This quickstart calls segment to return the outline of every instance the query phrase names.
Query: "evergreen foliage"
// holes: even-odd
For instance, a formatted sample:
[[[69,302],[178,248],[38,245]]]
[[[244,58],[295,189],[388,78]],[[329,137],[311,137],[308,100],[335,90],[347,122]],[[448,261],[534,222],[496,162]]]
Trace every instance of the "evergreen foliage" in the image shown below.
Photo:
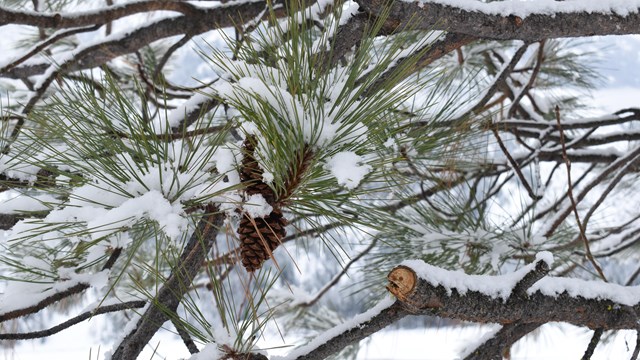
[[[363,13],[357,2],[266,2],[258,13],[238,11],[243,21],[207,34],[208,44],[187,31],[177,42],[149,40],[124,56],[107,56],[142,27],[173,20],[163,18],[105,37],[95,31],[112,32],[121,22],[73,26],[77,33],[51,40],[68,29],[41,28],[18,41],[31,64],[17,58],[0,62],[0,88],[3,92],[0,169],[1,223],[6,233],[0,244],[0,278],[4,280],[0,316],[7,339],[23,339],[31,321],[47,322],[63,298],[71,309],[98,309],[116,305],[108,321],[114,326],[103,334],[116,360],[136,354],[127,340],[147,330],[149,340],[165,322],[192,354],[199,351],[221,359],[261,358],[260,351],[310,339],[389,297],[384,285],[389,271],[406,259],[418,259],[443,268],[477,274],[499,275],[533,262],[540,251],[552,251],[556,259],[552,273],[593,279],[604,275],[594,257],[615,268],[635,254],[640,226],[638,209],[613,220],[610,206],[630,193],[638,176],[637,109],[628,109],[605,119],[585,119],[584,94],[599,84],[592,57],[573,40],[552,39],[529,42],[464,38],[455,43],[446,31],[421,27],[419,19],[400,24],[388,3],[375,15]],[[72,6],[93,7],[89,2],[38,2],[37,12],[72,11]],[[159,2],[153,10],[170,10],[192,15],[199,7],[190,3]],[[30,10],[28,1],[3,1],[1,9]],[[335,350],[337,359],[357,356],[356,346]],[[85,68],[79,54],[90,49],[97,65]],[[11,75],[35,65],[44,65],[43,72],[29,76]],[[622,123],[632,135],[611,137],[600,128],[617,130]],[[624,150],[602,151],[601,146],[624,143]],[[184,78],[189,69],[200,63],[194,81]],[[253,5],[241,2],[209,11]],[[10,333],[7,323],[14,318],[17,325]],[[621,282],[635,283],[638,272]],[[602,195],[586,194],[595,187]]]

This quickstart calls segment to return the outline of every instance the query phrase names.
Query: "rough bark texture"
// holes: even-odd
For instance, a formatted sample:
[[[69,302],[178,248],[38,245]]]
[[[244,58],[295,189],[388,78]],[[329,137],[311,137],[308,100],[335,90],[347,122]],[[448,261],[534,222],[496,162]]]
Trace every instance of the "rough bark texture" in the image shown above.
[[[419,278],[412,290],[404,290],[400,292],[397,280],[393,278],[393,270],[390,276],[390,288],[396,288],[393,292],[412,314],[431,315],[479,323],[520,324],[538,324],[550,322],[565,322],[594,329],[614,330],[619,329],[637,329],[637,313],[640,309],[640,303],[631,307],[606,299],[588,299],[578,296],[574,297],[565,292],[555,297],[544,295],[539,292],[527,294],[517,290],[525,288],[525,283],[532,285],[544,270],[537,269],[525,277],[506,301],[501,298],[495,298],[477,291],[465,291],[433,285],[426,280]],[[402,267],[405,272],[407,267]]]
[[[141,317],[136,326],[122,341],[112,356],[112,360],[125,360],[136,359],[139,354],[158,330],[170,317],[176,310],[182,298],[189,288],[193,279],[200,270],[207,254],[211,248],[223,219],[222,214],[213,214],[207,216],[200,221],[184,249],[177,266],[151,303],[151,305]]]
[[[510,347],[516,342],[532,331],[538,328],[542,324],[530,323],[521,324],[517,323],[506,325],[495,334],[467,355],[463,360],[502,360],[509,351]]]
[[[296,360],[317,360],[324,359],[333,354],[337,353],[346,347],[359,341],[395,322],[410,314],[403,307],[400,302],[397,302],[385,309],[368,321],[358,325],[341,334],[332,338],[320,346],[311,351],[305,355],[297,357]]]
[[[427,2],[422,3],[414,2],[395,1],[390,4],[389,18],[399,24],[405,24],[415,29],[432,30],[442,30],[489,39],[510,40],[518,39],[529,42],[552,38],[610,35],[639,34],[640,30],[640,10],[626,15],[578,12],[547,14],[532,14],[523,19],[517,16],[492,15],[476,11],[469,11],[462,8]],[[367,12],[373,15],[380,16],[386,9],[386,5],[390,2],[381,0],[357,0],[358,4]]]

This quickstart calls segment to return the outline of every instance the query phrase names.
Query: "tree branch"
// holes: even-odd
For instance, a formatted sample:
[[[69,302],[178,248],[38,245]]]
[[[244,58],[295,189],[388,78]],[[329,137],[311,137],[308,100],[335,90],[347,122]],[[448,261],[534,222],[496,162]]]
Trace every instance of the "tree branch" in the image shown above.
[[[122,303],[99,307],[93,310],[85,312],[62,323],[51,328],[44,330],[26,333],[18,333],[0,334],[0,340],[18,340],[42,338],[45,337],[50,336],[70,327],[90,318],[96,315],[125,310],[136,308],[141,308],[145,306],[146,302],[141,300],[139,301],[131,301]]]
[[[188,3],[182,2],[164,1],[153,0],[149,1],[137,1],[81,13],[63,13],[47,14],[19,11],[6,8],[0,6],[0,26],[10,24],[16,24],[47,28],[65,28],[78,27],[99,24],[104,24],[116,20],[120,18],[138,13],[154,11],[175,11],[187,15],[193,15],[206,10],[198,8]]]
[[[126,37],[122,38],[114,34],[100,43],[80,50],[74,57],[73,61],[69,61],[64,67],[64,71],[74,71],[92,68],[103,64],[110,60],[119,56],[131,53],[157,40],[177,35],[186,34],[193,36],[214,29],[232,26],[243,21],[241,19],[253,18],[265,8],[265,2],[259,1],[230,5],[213,9],[199,9],[191,14],[159,20],[149,25],[141,27],[128,33]],[[6,77],[19,79],[41,74],[50,66],[50,62],[44,61],[43,63],[18,66],[1,74]],[[163,4],[188,4],[175,2],[159,2]]]
[[[209,209],[210,214],[200,220],[184,249],[173,271],[156,296],[151,300],[152,304],[141,317],[134,329],[128,333],[113,354],[112,359],[117,360],[135,359],[162,325],[173,316],[183,296],[188,290],[190,285],[202,266],[207,254],[211,249],[219,228],[222,224],[224,215],[217,213],[213,213],[213,209]]]
[[[457,273],[434,267],[419,261],[410,261],[407,265],[395,268],[389,275],[390,283],[389,288],[408,311],[414,314],[429,315],[482,323],[518,324],[538,324],[558,321],[596,329],[601,328],[605,330],[637,328],[635,312],[640,308],[640,298],[631,301],[627,296],[623,301],[618,294],[631,294],[627,288],[619,285],[565,278],[544,278],[540,280],[526,292],[526,296],[513,296],[511,283],[514,276],[523,275],[522,270],[517,273],[500,276],[476,276]],[[524,273],[531,271],[530,265]],[[400,280],[397,275],[404,274]],[[537,266],[543,260],[538,260]]]
[[[512,345],[526,335],[541,326],[541,324],[535,323],[526,323],[524,324],[518,323],[504,325],[496,334],[465,356],[463,360],[476,360],[497,359],[502,360],[504,356],[509,350]]]
[[[389,20],[403,24],[410,24],[411,29],[432,30],[440,30],[489,39],[510,40],[520,40],[532,42],[553,38],[607,35],[640,34],[640,9],[629,11],[624,15],[619,15],[612,9],[590,9],[587,2],[583,8],[574,9],[576,3],[555,2],[553,14],[549,12],[545,4],[541,4],[539,9],[534,9],[525,16],[525,10],[518,12],[510,2],[499,2],[485,3],[478,1],[469,1],[461,7],[442,4],[435,1],[417,2],[393,1],[390,6],[385,0],[360,0],[358,2],[363,10],[372,15],[379,16],[388,11]]]
[[[0,315],[0,323],[12,319],[36,313],[45,308],[59,301],[68,297],[82,292],[90,287],[90,285],[86,283],[78,283],[63,290],[57,291],[34,305],[14,310],[9,311]],[[111,255],[101,270],[103,271],[111,268],[122,252],[122,248],[116,248]]]
[[[304,360],[320,360],[325,358],[340,351],[346,347],[363,339],[410,314],[402,306],[399,302],[392,302],[388,299],[383,301],[366,313],[357,316],[350,322],[344,323],[318,336],[309,343],[292,351],[287,356],[288,359]]]

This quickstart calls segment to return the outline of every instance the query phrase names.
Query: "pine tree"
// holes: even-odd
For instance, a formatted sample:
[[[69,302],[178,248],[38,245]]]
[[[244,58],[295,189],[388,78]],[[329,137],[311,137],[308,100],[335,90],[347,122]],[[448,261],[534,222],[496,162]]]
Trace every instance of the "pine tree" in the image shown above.
[[[287,352],[289,358],[355,357],[359,340],[411,314],[502,324],[502,329],[464,356],[466,360],[508,357],[511,345],[546,322],[565,321],[595,330],[584,357],[589,359],[605,330],[637,329],[635,290],[603,283],[634,285],[640,272],[635,263],[640,217],[632,197],[639,171],[638,109],[623,109],[609,116],[589,117],[588,92],[601,84],[592,54],[569,36],[640,34],[638,12],[557,5],[554,13],[538,7],[507,11],[501,2],[448,5],[438,2],[236,2],[208,7],[197,2],[157,1],[96,4],[82,1],[9,1],[0,3],[0,25],[13,24],[31,32],[6,31],[18,37],[11,56],[0,61],[0,87],[3,91],[0,172],[0,226],[6,231],[0,254],[2,341],[43,338],[94,316],[110,313],[110,320],[98,323],[112,359],[136,359],[155,334],[169,329],[196,359],[265,359],[283,344],[305,344]],[[71,320],[49,330],[33,331],[33,324],[48,324],[60,310]],[[587,280],[552,279],[548,274]]]

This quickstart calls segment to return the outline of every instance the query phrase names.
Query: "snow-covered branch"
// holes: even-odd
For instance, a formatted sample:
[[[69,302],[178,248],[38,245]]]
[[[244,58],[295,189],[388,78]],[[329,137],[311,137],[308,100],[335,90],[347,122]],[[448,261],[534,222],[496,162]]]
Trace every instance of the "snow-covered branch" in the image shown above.
[[[396,1],[390,4],[389,18],[400,27],[408,26],[426,30],[442,30],[489,39],[535,41],[552,38],[609,35],[640,34],[640,1],[576,2],[559,2],[550,0],[530,2],[505,1],[486,3],[474,0],[455,1],[451,0],[428,0],[423,2]],[[372,15],[380,15],[386,12],[386,2],[378,0],[359,0],[360,7]]]
[[[431,315],[480,323],[519,324],[537,324],[549,322],[565,322],[580,326],[610,330],[619,329],[636,329],[638,319],[636,313],[640,308],[640,290],[636,287],[628,287],[600,282],[566,278],[542,277],[548,270],[548,258],[539,256],[537,261],[514,273],[500,276],[484,276],[470,275],[444,270],[427,264],[421,261],[409,261],[391,271],[389,275],[390,284],[388,288],[403,304],[407,310],[414,314]]]

